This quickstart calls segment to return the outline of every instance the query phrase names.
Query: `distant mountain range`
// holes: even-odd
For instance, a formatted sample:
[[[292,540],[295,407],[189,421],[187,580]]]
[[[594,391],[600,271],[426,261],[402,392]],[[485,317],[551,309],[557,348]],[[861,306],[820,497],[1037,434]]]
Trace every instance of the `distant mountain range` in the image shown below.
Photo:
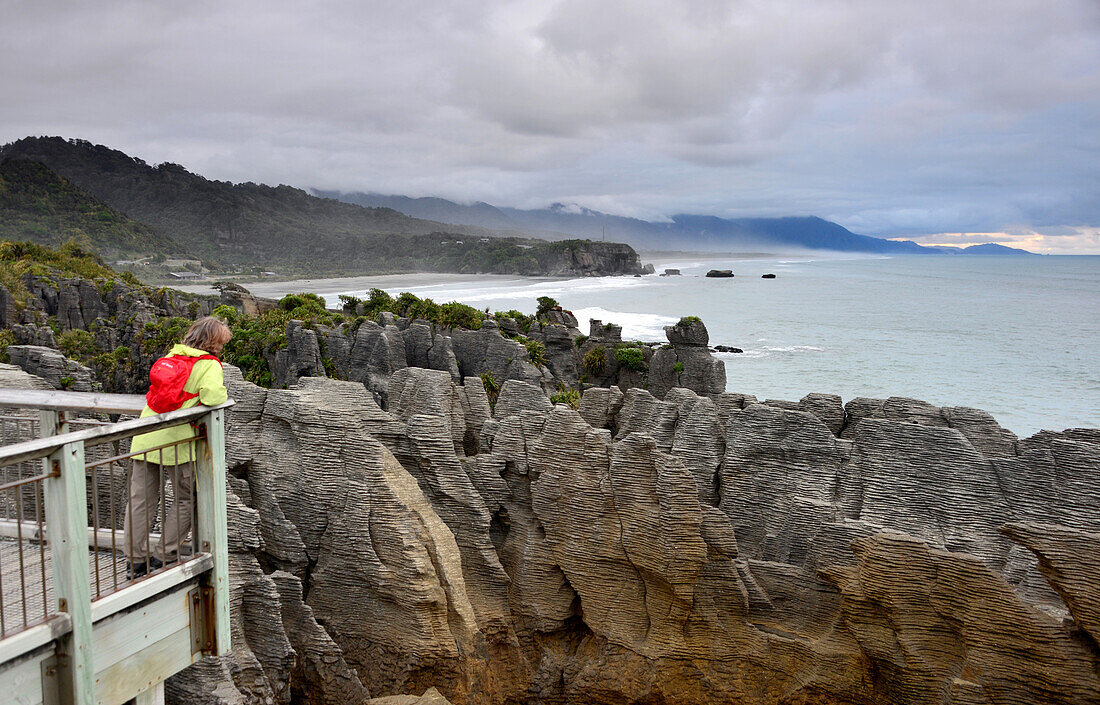
[[[909,241],[895,241],[856,234],[837,224],[817,217],[751,218],[726,219],[714,216],[678,214],[665,223],[611,215],[582,207],[557,203],[543,209],[526,210],[493,206],[483,202],[463,204],[435,197],[416,198],[370,193],[350,193],[315,190],[318,195],[364,206],[389,208],[411,216],[449,223],[498,229],[514,229],[545,237],[574,237],[622,241],[640,249],[733,252],[804,249],[889,254],[1032,254],[1023,250],[990,244],[966,248],[928,247]]]
[[[99,206],[101,216],[133,230],[115,233],[127,242],[92,242],[100,254],[154,249],[164,254],[188,253],[202,258],[212,269],[227,269],[235,265],[272,269],[286,274],[323,276],[419,271],[519,274],[632,274],[642,271],[636,253],[628,246],[614,243],[554,242],[516,236],[520,233],[423,220],[383,207],[364,207],[316,196],[293,187],[212,181],[170,162],[155,166],[105,146],[57,137],[25,138],[0,148],[0,160],[7,174],[14,174],[7,200],[0,204],[0,221],[13,223],[7,236],[28,240],[63,240]],[[138,225],[148,247],[131,242]]]
[[[26,138],[0,147],[0,237],[54,244],[70,237],[86,238],[105,257],[155,254],[196,256],[210,268],[224,271],[239,267],[256,267],[296,276],[321,276],[418,271],[517,274],[588,274],[641,272],[634,248],[720,252],[820,250],[890,254],[1021,254],[1025,252],[990,244],[968,248],[923,247],[910,241],[892,241],[856,234],[837,224],[815,217],[729,219],[704,215],[676,215],[663,223],[623,217],[565,204],[530,210],[496,207],[486,203],[464,205],[443,199],[316,191],[311,193],[295,187],[212,181],[170,162],[154,166],[120,151],[85,141],[55,137]]]
[[[994,243],[986,243],[984,244],[973,245],[962,248],[950,246],[929,246],[933,249],[937,249],[948,254],[983,255],[1038,255],[1029,251],[1005,246]]]

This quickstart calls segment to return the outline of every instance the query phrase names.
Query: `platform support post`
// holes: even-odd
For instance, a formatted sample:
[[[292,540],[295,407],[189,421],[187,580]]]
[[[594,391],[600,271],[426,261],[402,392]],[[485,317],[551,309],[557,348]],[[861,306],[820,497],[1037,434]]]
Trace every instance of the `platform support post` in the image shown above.
[[[200,422],[205,428],[205,440],[196,444],[196,470],[195,487],[197,495],[197,520],[199,545],[196,550],[208,553],[213,557],[213,567],[205,576],[208,603],[206,612],[212,619],[214,642],[204,650],[209,655],[225,655],[231,647],[229,607],[229,582],[228,569],[224,409],[214,409]]]
[[[95,684],[93,658],[90,581],[88,571],[87,505],[84,450],[82,442],[67,443],[48,457],[47,462],[52,476],[45,481],[46,526],[52,561],[55,593],[58,600],[58,611],[67,613],[71,621],[71,632],[60,640],[63,665],[58,675],[69,680],[74,705],[95,705]]]

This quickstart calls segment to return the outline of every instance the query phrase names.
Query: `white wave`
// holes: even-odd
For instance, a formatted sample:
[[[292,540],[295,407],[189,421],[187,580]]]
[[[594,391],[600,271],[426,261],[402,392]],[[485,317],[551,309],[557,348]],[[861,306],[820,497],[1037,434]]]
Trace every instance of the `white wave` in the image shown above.
[[[713,353],[714,357],[724,360],[730,360],[759,358],[768,357],[770,353],[763,350],[758,350],[748,349],[741,353],[723,352],[717,352]]]
[[[749,358],[766,358],[781,353],[810,353],[827,352],[826,348],[816,346],[804,345],[792,345],[788,346],[763,346],[759,348],[745,349],[743,353],[715,353],[715,356],[724,359]]]
[[[492,286],[485,286],[483,280],[463,282],[446,282],[428,285],[385,288],[392,295],[407,291],[421,297],[428,297],[439,303],[455,300],[466,304],[481,303],[490,303],[497,300],[530,299],[532,312],[538,297],[549,296],[553,297],[578,292],[587,292],[635,287],[649,283],[641,278],[618,276],[557,280],[541,280],[519,279],[494,282]],[[365,291],[345,292],[357,296],[365,296]]]
[[[765,346],[764,350],[772,352],[823,352],[827,349],[821,347],[805,345],[793,345],[791,346],[769,347]]]
[[[678,269],[682,271],[687,270],[701,268],[710,264],[709,262],[699,261],[673,261],[671,262],[664,262],[654,265],[656,271],[659,273],[666,269]]]
[[[653,314],[612,311],[598,307],[588,307],[574,310],[574,314],[577,318],[582,331],[587,331],[587,323],[589,319],[598,319],[605,323],[612,323],[622,326],[622,336],[624,340],[665,341],[664,326],[675,324],[678,319],[671,317]]]

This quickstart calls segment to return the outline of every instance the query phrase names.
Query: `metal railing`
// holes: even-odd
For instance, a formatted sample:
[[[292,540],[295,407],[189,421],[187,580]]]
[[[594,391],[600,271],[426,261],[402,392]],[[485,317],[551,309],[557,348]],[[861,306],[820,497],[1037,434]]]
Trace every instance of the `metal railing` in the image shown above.
[[[43,485],[48,476],[44,474],[29,474],[23,465],[3,468],[4,481],[0,486],[0,503],[3,507],[6,521],[13,535],[0,538],[0,639],[45,621],[52,615],[47,592],[47,560],[46,545],[42,538],[44,531],[44,501]],[[33,504],[33,522],[25,521],[23,508],[28,496]],[[24,528],[29,522],[35,530],[24,536]]]
[[[44,485],[51,476],[40,461],[31,460],[0,467],[0,639],[46,621],[57,612],[52,599],[52,568],[46,529]],[[125,489],[129,486],[128,470],[120,465],[119,448],[129,442],[124,439],[107,445],[86,447],[86,454],[93,459],[85,464],[88,482],[88,507],[91,524],[88,535],[92,559],[91,573],[95,588],[93,599],[97,599],[132,582],[127,576],[126,562],[117,557],[131,554],[122,552],[122,542],[115,537],[123,527],[121,517],[126,505]],[[60,412],[48,409],[27,414],[26,409],[5,409],[0,418],[0,444],[9,445],[41,437],[41,428],[53,432],[105,427],[110,423],[102,418],[76,417],[71,410]],[[22,405],[29,402],[23,395],[5,401]],[[155,545],[160,538],[154,534],[149,537]]]
[[[154,416],[110,423],[101,414],[137,414],[143,406],[142,397],[0,389],[0,434],[5,445],[0,446],[0,643],[44,623],[51,624],[50,638],[63,632],[75,690],[94,694],[91,654],[93,602],[128,602],[128,589],[148,581],[148,591],[166,582],[159,577],[180,566],[185,576],[202,574],[204,583],[212,587],[211,622],[214,626],[207,653],[224,653],[228,648],[228,581],[224,462],[224,411],[232,402],[214,408],[199,406]],[[138,434],[190,425],[190,436],[133,454],[129,441]],[[101,418],[76,418],[76,413],[99,414]],[[158,453],[157,463],[149,462],[146,453]],[[37,409],[38,419],[26,414],[27,409]]]

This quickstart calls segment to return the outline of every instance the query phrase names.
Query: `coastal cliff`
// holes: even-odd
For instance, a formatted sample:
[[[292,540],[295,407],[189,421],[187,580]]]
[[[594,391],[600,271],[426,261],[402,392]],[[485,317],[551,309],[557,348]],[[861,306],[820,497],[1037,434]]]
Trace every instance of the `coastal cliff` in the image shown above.
[[[168,702],[194,704],[356,704],[408,693],[407,702],[485,705],[501,703],[712,704],[963,704],[1084,703],[1100,701],[1100,485],[1100,429],[1071,429],[1019,439],[983,411],[900,398],[844,400],[828,393],[761,403],[750,395],[727,392],[703,322],[689,316],[667,329],[665,346],[631,345],[614,325],[593,320],[585,337],[570,313],[548,306],[541,318],[486,317],[472,329],[385,312],[367,320],[358,301],[340,320],[303,296],[274,303],[230,286],[217,297],[189,297],[126,283],[84,262],[76,273],[28,268],[0,286],[0,328],[13,366],[0,366],[0,386],[137,390],[147,366],[193,317],[225,306],[252,325],[269,313],[283,328],[239,328],[241,337],[284,335],[249,362],[271,375],[265,387],[246,381],[244,370],[226,365],[226,383],[237,404],[226,413],[233,651],[224,658],[204,660],[168,682]]]
[[[225,355],[245,367],[248,378],[266,386],[287,387],[302,377],[330,377],[362,383],[383,404],[391,374],[408,366],[446,371],[460,385],[468,377],[484,377],[492,399],[509,379],[534,383],[549,392],[592,386],[651,387],[660,397],[673,386],[687,386],[703,394],[719,393],[725,389],[725,367],[708,352],[706,326],[691,318],[669,328],[667,345],[622,340],[620,326],[589,320],[589,335],[583,335],[573,314],[554,305],[535,317],[514,311],[492,315],[461,304],[439,304],[404,293],[395,300],[377,289],[389,307],[407,315],[371,308],[371,302],[348,298],[341,313],[325,309],[319,296],[290,295],[278,301],[256,297],[238,285],[222,283],[219,295],[194,295],[167,288],[154,289],[107,269],[93,256],[76,249],[70,257],[24,243],[7,243],[0,248],[0,323],[3,348],[28,361],[48,360],[55,382],[72,377],[73,365],[83,366],[74,376],[91,384],[92,376],[105,392],[144,392],[150,366],[186,329],[192,319],[215,312],[228,318],[236,334]],[[586,243],[602,251],[610,267],[630,266],[634,252],[611,243]],[[562,266],[582,268],[594,265],[575,248],[550,248]]]
[[[1100,466],[1100,430],[1072,430],[1019,440],[978,409],[938,408],[911,399],[853,400],[844,406],[825,394],[803,400],[804,412],[755,403],[736,393],[704,398],[680,387],[659,401],[643,390],[589,389],[579,412],[551,402],[532,384],[508,382],[492,412],[479,382],[458,386],[443,372],[409,367],[393,375],[387,411],[360,384],[306,377],[292,390],[266,390],[227,374],[236,407],[228,414],[235,601],[234,654],[196,667],[169,683],[176,703],[365,702],[367,697],[438,689],[453,703],[1084,703],[1100,698],[1096,583],[1088,578],[1100,552],[1100,494],[1092,480]],[[462,440],[479,438],[475,455]],[[600,399],[620,399],[610,413]]]

